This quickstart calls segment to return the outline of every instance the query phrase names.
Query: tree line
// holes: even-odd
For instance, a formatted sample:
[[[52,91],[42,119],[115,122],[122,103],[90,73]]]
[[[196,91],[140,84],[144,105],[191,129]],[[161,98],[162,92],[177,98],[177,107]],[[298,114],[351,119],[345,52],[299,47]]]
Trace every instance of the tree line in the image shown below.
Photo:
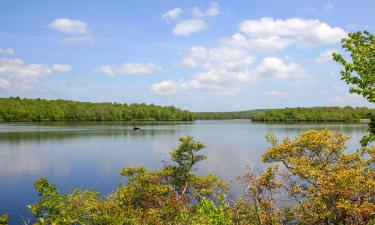
[[[260,109],[243,111],[227,112],[191,112],[172,106],[158,106],[152,104],[148,105],[144,103],[137,104],[105,103],[96,103],[60,100],[31,99],[16,97],[0,98],[0,121],[7,122],[16,122],[20,121],[31,122],[56,121],[138,121],[142,120],[153,121],[191,121],[196,119],[201,120],[245,119],[250,119],[253,121],[304,121],[327,122],[338,122],[357,121],[360,119],[369,119],[370,115],[375,113],[375,109],[363,107],[316,107],[306,108],[302,107],[279,109]]]
[[[164,106],[148,105],[143,103],[139,104],[101,103],[79,102],[76,101],[60,100],[30,99],[17,97],[12,97],[8,98],[0,98],[0,121],[10,122],[25,121],[33,121],[37,122],[46,121],[123,121],[148,120],[161,121],[178,120],[189,121],[194,120],[195,114],[191,112],[177,108],[173,106]]]
[[[375,113],[375,109],[372,109],[364,107],[353,107],[347,106],[345,107],[316,107],[306,108],[298,107],[294,108],[276,109],[271,109],[258,113],[254,113],[249,117],[253,121],[303,121],[326,122],[340,122],[357,121],[361,119],[369,119],[371,115]]]
[[[355,107],[348,106],[344,107],[301,107],[278,109],[260,109],[243,111],[225,112],[197,112],[195,116],[196,119],[209,120],[236,119],[250,119],[253,121],[278,121],[282,122],[291,121],[301,121],[324,122],[340,122],[357,121],[361,119],[369,119],[371,115],[375,113],[375,109],[368,108],[364,107]]]

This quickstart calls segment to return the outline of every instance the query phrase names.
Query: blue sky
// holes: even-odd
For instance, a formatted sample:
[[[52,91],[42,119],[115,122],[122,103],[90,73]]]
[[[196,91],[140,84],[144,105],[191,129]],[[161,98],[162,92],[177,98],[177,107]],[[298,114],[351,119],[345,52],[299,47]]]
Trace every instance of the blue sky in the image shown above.
[[[141,102],[175,106],[194,111],[228,111],[261,108],[274,108],[300,106],[372,106],[359,96],[348,94],[348,86],[339,78],[340,67],[328,57],[333,52],[341,52],[340,41],[349,32],[366,29],[375,32],[375,2],[370,0],[364,1],[269,1],[102,1],[34,1],[0,0],[0,97],[16,96],[55,99],[59,98],[83,101],[100,102],[104,101],[128,103]]]

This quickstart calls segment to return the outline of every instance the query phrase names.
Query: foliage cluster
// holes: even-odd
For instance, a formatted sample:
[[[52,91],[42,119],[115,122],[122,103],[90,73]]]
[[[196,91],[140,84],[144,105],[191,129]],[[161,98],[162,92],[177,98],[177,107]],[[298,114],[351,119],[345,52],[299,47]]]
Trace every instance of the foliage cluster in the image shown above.
[[[370,103],[375,103],[375,36],[367,31],[362,32],[358,32],[350,33],[347,38],[342,39],[342,48],[348,52],[351,60],[346,59],[345,56],[337,53],[333,53],[333,59],[344,67],[341,73],[341,79],[351,86],[349,92],[361,95],[367,99]],[[371,122],[369,125],[369,134],[362,139],[361,143],[364,147],[371,142],[375,142],[375,115],[374,113],[370,116]]]
[[[30,99],[15,97],[9,98],[0,98],[0,121],[12,122],[15,121],[95,121],[123,121],[146,120],[166,121],[169,120],[194,120],[194,113],[190,112],[171,106],[161,106],[141,104],[100,103],[78,102],[75,101],[59,100]]]

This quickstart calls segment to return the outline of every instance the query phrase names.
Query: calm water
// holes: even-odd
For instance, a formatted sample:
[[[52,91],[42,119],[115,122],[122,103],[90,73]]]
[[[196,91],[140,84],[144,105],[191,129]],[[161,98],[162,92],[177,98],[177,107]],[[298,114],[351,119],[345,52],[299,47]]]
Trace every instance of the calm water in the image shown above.
[[[108,193],[116,187],[121,177],[118,172],[123,166],[145,166],[156,169],[161,167],[161,161],[169,158],[168,152],[178,144],[178,137],[189,135],[205,143],[207,147],[205,152],[208,156],[206,162],[199,165],[199,173],[216,173],[229,181],[240,175],[245,165],[250,162],[261,168],[260,158],[267,146],[264,138],[266,134],[272,133],[281,138],[288,136],[293,137],[303,130],[329,128],[335,130],[340,130],[353,137],[348,145],[352,149],[358,147],[358,141],[366,133],[367,125],[363,124],[280,124],[252,123],[248,121],[233,120],[235,121],[215,121],[138,123],[142,129],[138,132],[133,131],[131,123],[111,123],[47,124],[24,123],[0,124],[0,214],[8,213],[12,224],[19,224],[23,219],[32,218],[26,209],[26,205],[37,201],[38,197],[32,186],[34,181],[38,178],[44,176],[57,185],[63,193],[76,187],[81,188],[95,187],[97,191]]]

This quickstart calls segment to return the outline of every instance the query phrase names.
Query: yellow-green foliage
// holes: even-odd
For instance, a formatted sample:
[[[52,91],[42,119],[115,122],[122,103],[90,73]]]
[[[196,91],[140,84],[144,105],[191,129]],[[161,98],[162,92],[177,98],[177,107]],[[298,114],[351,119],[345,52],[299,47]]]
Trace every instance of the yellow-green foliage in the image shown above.
[[[375,217],[375,191],[374,148],[364,148],[351,153],[345,152],[346,143],[349,138],[341,133],[328,130],[311,130],[303,133],[294,139],[285,139],[280,143],[276,143],[264,154],[263,158],[264,162],[281,163],[283,170],[283,183],[282,187],[287,191],[289,196],[297,201],[295,209],[296,219],[302,224],[365,224]]]
[[[5,213],[5,215],[1,215],[0,218],[0,225],[7,225],[8,223],[8,217]]]

